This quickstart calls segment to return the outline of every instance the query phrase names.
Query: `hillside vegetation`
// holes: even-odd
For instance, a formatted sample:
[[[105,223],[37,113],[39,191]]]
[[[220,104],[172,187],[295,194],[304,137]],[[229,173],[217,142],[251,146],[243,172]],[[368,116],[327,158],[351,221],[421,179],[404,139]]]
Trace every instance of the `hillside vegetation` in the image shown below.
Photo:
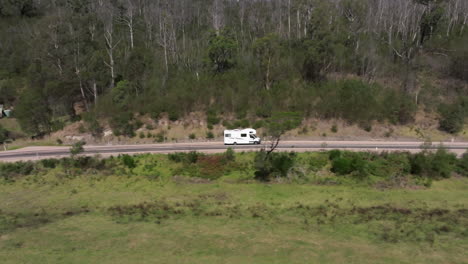
[[[143,125],[138,116],[145,115],[157,120],[163,116],[175,121],[194,111],[206,112],[208,127],[225,121],[224,127],[247,124],[267,118],[276,112],[299,112],[304,118],[340,119],[368,130],[372,122],[396,124],[411,124],[417,112],[423,111],[438,119],[440,130],[458,134],[466,123],[468,103],[468,44],[468,2],[464,0],[329,0],[325,1],[313,0],[169,0],[147,1],[135,0],[69,1],[35,0],[0,0],[0,102],[14,109],[14,114],[26,134],[38,136],[62,129],[66,124],[82,119],[87,124],[83,128],[96,136],[102,135],[104,123],[110,125],[115,135],[134,136],[137,129]]]

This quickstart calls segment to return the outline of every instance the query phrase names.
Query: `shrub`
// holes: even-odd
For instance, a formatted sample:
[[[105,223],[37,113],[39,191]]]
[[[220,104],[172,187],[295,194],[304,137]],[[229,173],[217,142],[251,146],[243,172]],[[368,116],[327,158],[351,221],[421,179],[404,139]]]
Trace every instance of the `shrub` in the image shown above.
[[[309,167],[313,172],[319,171],[328,164],[328,156],[321,153],[318,154],[318,155],[311,157],[308,163],[309,163]]]
[[[141,128],[144,124],[142,121],[137,119],[138,120],[135,120],[134,124],[136,129],[137,129]]]
[[[435,153],[423,152],[415,154],[410,157],[411,173],[415,175],[436,179],[441,178],[449,178],[451,174],[455,169],[457,161],[456,156],[448,151],[441,147]]]
[[[185,159],[185,153],[179,152],[175,152],[177,153],[169,153],[168,155],[168,159],[171,161],[178,163],[183,162]]]
[[[353,174],[359,178],[366,178],[369,174],[369,165],[367,160],[365,156],[367,153],[344,152],[344,154],[332,160],[332,166],[331,171],[337,174],[342,175]]]
[[[18,176],[24,176],[32,174],[34,170],[34,164],[31,162],[16,162],[14,163],[0,163],[0,178],[2,178],[8,181],[14,181],[14,178]]]
[[[200,157],[204,156],[203,154],[195,151],[192,151],[187,153],[181,152],[172,153],[168,154],[168,159],[175,162],[179,163],[184,162],[182,163],[192,164],[197,162]]]
[[[256,129],[264,127],[264,121],[262,120],[258,120],[253,123],[253,128]]]
[[[132,169],[136,167],[136,163],[135,158],[127,154],[125,154],[121,156],[121,160],[122,162],[127,168]]]
[[[121,135],[130,137],[134,137],[135,135],[135,126],[132,121],[133,119],[133,115],[129,112],[124,112],[122,113],[117,113],[112,117],[110,121],[110,125],[113,131],[114,135],[119,136]]]
[[[437,178],[440,177],[445,178],[449,178],[454,170],[457,162],[456,155],[452,153],[450,153],[445,149],[441,147],[440,147],[432,157],[431,166],[432,173],[431,174]]]
[[[288,153],[282,152],[279,153],[273,152],[269,154],[263,149],[256,153],[254,161],[255,173],[255,179],[262,181],[270,181],[272,178],[277,177],[275,178],[287,177],[290,170],[295,164],[296,158],[296,153],[292,152]]]
[[[213,132],[209,131],[208,131],[206,135],[206,138],[209,139],[213,139],[214,137],[214,136]]]
[[[165,138],[165,133],[163,132],[158,132],[160,133],[156,134],[156,142],[160,143],[164,142]]]
[[[145,133],[144,132],[140,132],[139,134],[139,138],[143,139],[144,137],[145,139]]]
[[[178,112],[174,110],[173,111],[169,111],[168,114],[168,116],[169,120],[174,122],[175,121],[179,120],[180,117]]]
[[[333,158],[331,171],[337,174],[344,175],[350,174],[353,171],[352,166],[352,161],[350,158],[346,157],[339,157],[335,159],[334,160]]]
[[[225,151],[224,155],[224,159],[229,162],[234,162],[235,160],[235,154],[234,150],[230,147]]]
[[[212,126],[218,124],[220,122],[220,118],[217,117],[215,113],[211,113],[209,112],[207,116],[207,124]]]
[[[86,125],[88,131],[95,137],[101,137],[103,133],[103,129],[96,117],[96,115],[92,113],[84,113],[83,118],[84,121]]]
[[[331,132],[336,133],[338,132],[338,129],[336,124],[334,124],[333,126],[332,124],[331,131]]]
[[[463,128],[464,123],[465,115],[463,111],[459,106],[455,104],[456,105],[445,105],[441,106],[439,111],[441,116],[440,119],[439,124],[439,128],[444,131],[452,134],[460,132]]]
[[[83,141],[79,141],[79,142],[74,143],[70,149],[70,152],[72,156],[75,156],[83,152],[84,151],[84,147],[83,146],[87,143]]]
[[[52,169],[56,167],[59,163],[59,160],[55,159],[43,159],[45,160],[41,160],[40,162],[44,168],[48,168]]]
[[[329,160],[335,160],[337,158],[341,157],[342,152],[339,150],[331,150],[328,152],[329,156]]]
[[[467,152],[462,155],[462,156],[458,161],[457,168],[457,172],[462,175],[464,176],[468,176],[468,150]]]
[[[196,163],[200,157],[204,156],[203,154],[196,151],[191,151],[186,154],[186,161],[189,163]]]
[[[190,133],[192,134],[189,134],[189,139],[193,140],[196,139],[196,135],[194,133]]]

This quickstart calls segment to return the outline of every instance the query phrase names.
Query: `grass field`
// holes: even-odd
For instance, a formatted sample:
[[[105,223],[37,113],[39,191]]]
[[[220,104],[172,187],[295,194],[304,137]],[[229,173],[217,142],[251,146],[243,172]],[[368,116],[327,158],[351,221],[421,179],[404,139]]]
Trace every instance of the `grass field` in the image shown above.
[[[69,178],[59,173],[26,176],[16,181],[0,183],[0,263],[468,263],[468,194],[468,178],[460,177],[434,182],[431,188],[377,190],[368,186],[323,186],[308,184],[267,184],[233,181],[233,176],[225,177],[213,182],[198,182],[191,179],[162,177],[157,179],[137,176],[103,176],[96,172],[90,172],[83,175]]]

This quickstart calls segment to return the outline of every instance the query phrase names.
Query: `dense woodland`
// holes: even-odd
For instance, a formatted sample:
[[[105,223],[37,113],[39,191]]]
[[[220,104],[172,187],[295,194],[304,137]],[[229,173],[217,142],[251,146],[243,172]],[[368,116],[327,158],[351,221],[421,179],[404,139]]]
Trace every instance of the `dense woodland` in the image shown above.
[[[43,134],[62,128],[65,122],[84,119],[93,133],[100,134],[100,120],[107,120],[118,134],[131,135],[137,127],[136,116],[147,114],[156,119],[167,114],[171,120],[176,120],[193,111],[204,111],[215,120],[232,114],[237,119],[267,118],[278,111],[299,112],[303,117],[338,118],[365,126],[372,122],[411,123],[416,111],[426,111],[439,117],[441,129],[451,133],[461,132],[468,113],[468,1],[463,0],[160,0],[0,0],[0,103],[11,106],[24,131],[32,135]],[[77,114],[78,107],[86,112]]]

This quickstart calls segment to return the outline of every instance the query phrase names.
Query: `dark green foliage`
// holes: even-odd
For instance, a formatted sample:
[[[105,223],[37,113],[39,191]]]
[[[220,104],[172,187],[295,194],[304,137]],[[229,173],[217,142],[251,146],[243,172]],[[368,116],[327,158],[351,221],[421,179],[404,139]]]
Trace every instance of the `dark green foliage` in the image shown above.
[[[440,129],[449,133],[456,133],[460,132],[463,128],[465,121],[468,116],[468,97],[463,97],[456,101],[455,103],[447,105],[444,104],[440,106],[439,111],[441,118],[439,124]]]
[[[51,111],[46,102],[44,96],[40,92],[34,91],[27,91],[19,97],[21,98],[15,108],[15,115],[18,119],[22,129],[27,133],[31,135],[39,135],[51,132]]]
[[[113,132],[116,136],[120,136],[121,135],[131,137],[135,137],[135,133],[136,127],[134,123],[134,121],[132,113],[128,112],[123,112],[121,113],[116,115],[112,117],[111,121],[110,119],[110,124],[112,128]]]
[[[83,116],[83,120],[84,120],[88,131],[95,137],[101,137],[103,133],[103,127],[102,127],[97,119],[95,114],[89,113],[85,113]]]
[[[136,162],[133,156],[132,156],[125,154],[120,157],[122,162],[127,168],[132,169],[136,167]]]
[[[317,155],[311,158],[310,157],[309,164],[311,171],[316,172],[321,170],[328,164],[329,156],[330,155],[320,153],[320,154]]]
[[[328,152],[329,154],[329,160],[333,161],[334,160],[340,157],[341,157],[342,153],[342,151],[338,150],[332,150]]]
[[[339,132],[338,131],[337,125],[332,125],[331,130],[331,132],[335,133]]]
[[[195,151],[190,151],[192,152],[184,153],[185,152],[172,153],[168,154],[168,159],[175,162],[179,163],[183,163],[192,164],[197,162],[200,157],[204,156],[203,154]]]
[[[190,133],[192,134],[189,134],[189,139],[193,140],[196,139],[196,135],[194,133]]]
[[[219,118],[215,115],[217,114],[212,111],[208,111],[207,116],[207,122],[208,126],[211,126],[216,125],[220,122],[220,118]]]
[[[75,143],[74,143],[70,149],[70,154],[73,156],[75,156],[83,152],[84,152],[84,145],[87,143],[84,141],[80,141]]]
[[[463,154],[461,158],[460,158],[458,162],[457,169],[456,169],[458,173],[464,176],[467,176],[468,178],[468,150],[467,152]]]
[[[354,171],[353,170],[352,164],[353,160],[351,158],[347,157],[340,157],[333,160],[332,165],[331,171],[338,174],[342,175],[346,175],[349,174]]]
[[[235,160],[235,154],[234,150],[230,147],[229,147],[224,154],[224,159],[229,162],[234,162]]]
[[[289,130],[296,128],[300,125],[302,121],[302,117],[300,113],[296,112],[279,112],[273,114],[268,120],[267,128],[269,134],[273,137],[278,138],[282,135]]]
[[[252,126],[254,129],[262,128],[264,125],[264,121],[262,120],[258,120],[254,122]]]
[[[254,161],[255,175],[255,179],[262,181],[269,181],[275,178],[282,178],[287,177],[290,170],[294,165],[296,161],[296,153],[293,152],[289,153],[282,152],[278,153],[274,152],[268,153],[263,149],[256,153]]]
[[[4,128],[0,125],[0,144],[3,144],[9,137],[9,131]]]
[[[452,153],[450,153],[441,146],[435,153],[423,152],[415,154],[410,157],[411,173],[415,175],[431,178],[432,179],[449,178],[451,174],[455,169],[457,162],[456,156]]]
[[[206,138],[209,139],[213,139],[214,137],[214,136],[213,132],[209,131],[208,131],[206,135]]]
[[[0,178],[2,178],[7,181],[14,181],[16,177],[29,175],[34,172],[34,163],[30,162],[16,162],[14,163],[0,163]]]
[[[56,159],[43,159],[45,160],[41,160],[40,162],[44,168],[48,168],[52,169],[56,167],[60,162],[60,160]]]
[[[235,53],[237,49],[237,42],[232,34],[229,31],[225,30],[218,34],[212,34],[209,40],[208,49],[208,56],[210,60],[212,70],[217,73],[222,73],[232,68],[235,64],[234,57],[235,59]]]
[[[165,138],[165,134],[162,132],[160,132],[154,136],[156,137],[156,142],[160,143],[164,142]]]

